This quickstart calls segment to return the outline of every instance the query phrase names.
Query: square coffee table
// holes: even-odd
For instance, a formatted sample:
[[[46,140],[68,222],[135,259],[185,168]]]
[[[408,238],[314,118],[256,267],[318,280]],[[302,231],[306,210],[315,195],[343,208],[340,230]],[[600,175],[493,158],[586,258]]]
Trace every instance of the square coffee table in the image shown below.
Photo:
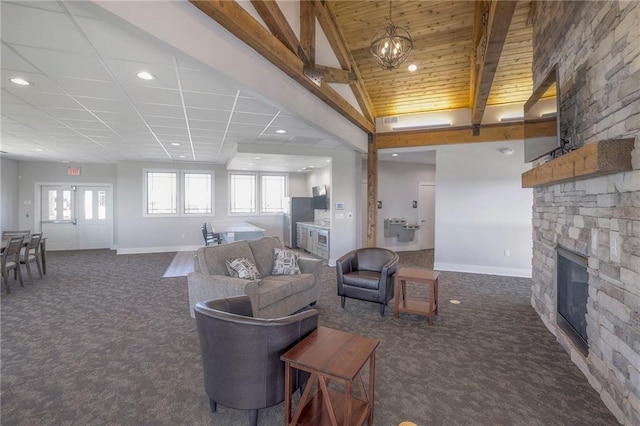
[[[373,424],[375,374],[375,350],[379,344],[379,340],[321,326],[280,357],[285,363],[285,426],[302,425],[362,425],[366,420],[369,425]],[[291,411],[292,407],[291,394],[292,377],[291,368],[305,371],[311,374],[292,418]],[[369,361],[369,388],[365,388],[361,371]],[[352,386],[354,382],[359,391],[359,398],[352,397]],[[329,382],[339,384],[329,388]]]

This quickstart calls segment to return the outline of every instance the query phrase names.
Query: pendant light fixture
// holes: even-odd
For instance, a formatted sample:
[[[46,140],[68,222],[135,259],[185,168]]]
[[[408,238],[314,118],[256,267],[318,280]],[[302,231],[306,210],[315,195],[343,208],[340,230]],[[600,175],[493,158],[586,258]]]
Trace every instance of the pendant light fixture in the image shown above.
[[[371,41],[370,50],[373,57],[380,66],[387,70],[393,70],[399,67],[407,58],[413,47],[413,41],[408,31],[393,24],[391,17],[391,0],[389,0],[389,7],[388,25],[376,33]]]

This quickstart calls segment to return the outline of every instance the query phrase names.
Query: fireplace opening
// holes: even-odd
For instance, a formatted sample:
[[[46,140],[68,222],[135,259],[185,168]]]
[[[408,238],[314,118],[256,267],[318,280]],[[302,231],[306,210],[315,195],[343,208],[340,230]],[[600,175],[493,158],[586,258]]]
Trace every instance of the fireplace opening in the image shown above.
[[[586,357],[588,353],[588,345],[586,316],[587,312],[588,284],[587,258],[561,247],[557,247],[557,324],[571,340],[578,350]]]

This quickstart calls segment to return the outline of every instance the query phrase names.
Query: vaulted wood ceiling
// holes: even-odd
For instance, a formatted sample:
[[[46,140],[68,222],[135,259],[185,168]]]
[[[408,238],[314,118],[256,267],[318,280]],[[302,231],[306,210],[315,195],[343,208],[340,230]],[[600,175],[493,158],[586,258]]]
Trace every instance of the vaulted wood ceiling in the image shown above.
[[[392,1],[392,21],[397,25],[408,29],[414,41],[414,48],[407,62],[397,70],[387,71],[378,66],[369,53],[370,41],[375,32],[386,25],[390,4],[385,1],[352,1],[330,0],[329,4],[334,13],[362,77],[365,88],[371,100],[376,117],[472,107],[471,70],[474,53],[474,25],[476,1],[440,1],[396,0]],[[532,48],[531,44],[532,28],[528,22],[532,1],[519,1],[516,5],[488,98],[487,105],[493,105],[525,102],[532,92]],[[412,63],[419,67],[413,74],[406,69]]]
[[[442,110],[471,108],[471,124],[480,125],[486,106],[524,103],[532,92],[532,34],[531,19],[534,2],[509,0],[456,0],[452,1],[420,0],[395,0],[392,4],[392,21],[410,32],[414,40],[414,48],[405,64],[394,71],[384,70],[375,63],[369,51],[371,37],[387,24],[390,3],[379,0],[300,0],[299,41],[277,4],[277,0],[250,0],[253,6],[268,28],[264,28],[235,2],[207,0],[189,0],[195,5],[366,132],[374,132],[374,118],[394,115],[424,113]],[[315,61],[315,30],[317,20],[338,60],[341,68],[332,68]],[[349,83],[362,112],[358,112],[335,91],[330,83]],[[417,64],[417,72],[407,71],[408,64]]]

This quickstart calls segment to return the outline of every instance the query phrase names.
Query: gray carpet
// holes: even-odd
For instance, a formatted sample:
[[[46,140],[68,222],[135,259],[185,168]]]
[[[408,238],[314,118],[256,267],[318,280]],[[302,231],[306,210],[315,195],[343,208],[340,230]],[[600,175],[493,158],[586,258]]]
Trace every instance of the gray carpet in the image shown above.
[[[198,340],[194,322],[188,315],[186,278],[161,278],[176,253],[117,256],[107,250],[49,253],[47,276],[20,289],[12,280],[12,295],[1,295],[1,425],[96,425],[100,424],[155,425],[246,425],[246,413],[219,406],[218,413],[211,415],[203,388]],[[617,422],[530,306],[530,280],[458,273],[442,273],[440,281],[441,310],[432,327],[421,317],[406,315],[395,321],[390,308],[382,319],[375,304],[348,299],[344,311],[335,292],[335,269],[323,266],[322,296],[318,303],[320,324],[381,339],[377,353],[374,425],[390,426],[407,419],[421,425],[609,425]],[[429,267],[432,263],[432,252],[401,253],[401,265]],[[283,404],[259,412],[260,425],[282,425]],[[423,290],[410,285],[411,296]],[[461,300],[459,306],[448,303],[449,299]]]

